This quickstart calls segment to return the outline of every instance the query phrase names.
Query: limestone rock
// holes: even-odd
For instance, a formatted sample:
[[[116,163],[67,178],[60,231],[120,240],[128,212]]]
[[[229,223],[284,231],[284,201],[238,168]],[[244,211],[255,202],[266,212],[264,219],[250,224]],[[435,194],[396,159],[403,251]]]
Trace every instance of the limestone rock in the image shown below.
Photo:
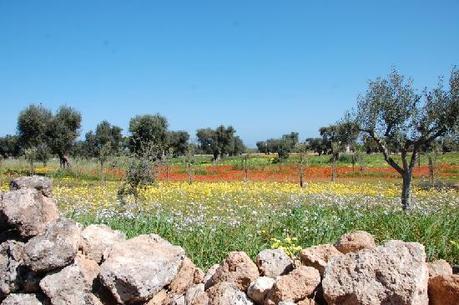
[[[23,262],[23,252],[24,244],[20,242],[14,241],[6,241],[0,245],[0,299],[4,298],[7,295],[18,290],[20,285],[19,280],[19,269]]]
[[[336,248],[341,252],[345,254],[352,252],[356,252],[365,249],[372,249],[376,247],[375,241],[372,235],[365,231],[357,231],[345,234],[341,236],[341,237],[335,245]]]
[[[259,304],[263,304],[264,301],[268,293],[272,288],[275,282],[275,279],[270,277],[264,276],[258,278],[253,282],[252,282],[248,288],[247,293],[247,294],[251,300],[252,299],[255,303]]]
[[[121,232],[113,230],[107,226],[102,224],[93,224],[95,225],[90,225],[83,230],[81,234],[82,240],[81,245],[81,249],[84,254],[90,259],[94,260],[98,263],[101,263],[104,253],[111,248],[113,244],[121,241],[125,240],[125,235]]]
[[[211,281],[212,277],[215,273],[216,271],[220,266],[220,264],[213,264],[215,265],[211,266],[205,274],[203,281],[204,284],[206,289],[210,287],[212,283]]]
[[[270,277],[274,277],[285,274],[293,270],[293,261],[283,250],[279,249],[267,249],[262,251],[257,255],[256,259],[256,263],[260,271],[261,275]]]
[[[310,299],[309,298],[305,299],[301,301],[300,301],[296,304],[301,305],[317,305],[317,304],[314,299]]]
[[[451,265],[445,260],[441,259],[433,262],[427,263],[427,265],[429,272],[429,277],[434,277],[440,275],[452,275],[453,271]]]
[[[207,295],[207,293],[205,293],[205,288],[204,284],[201,283],[191,287],[186,291],[185,296],[185,304],[188,305],[206,305],[209,303],[209,299]]]
[[[40,192],[47,197],[52,197],[52,182],[50,178],[36,175],[31,176],[25,176],[14,179],[10,182],[10,190],[29,189],[34,189]]]
[[[459,275],[439,275],[429,280],[429,297],[431,305],[455,305],[459,304]]]
[[[92,300],[94,304],[95,298],[91,292],[94,279],[96,278],[100,270],[99,264],[80,255],[75,258],[75,262],[71,265],[64,268],[58,272],[47,275],[41,280],[40,285],[43,292],[47,295],[50,300],[52,305],[82,305],[89,304],[88,302]]]
[[[210,288],[207,292],[209,299],[209,305],[251,305],[253,304],[242,291],[240,291],[238,287],[233,283],[227,282],[219,282]]]
[[[154,233],[149,235],[141,235],[132,239],[120,242],[114,245],[109,252],[106,260],[101,266],[100,278],[102,283],[113,295],[118,302],[124,304],[129,304],[137,302],[144,302],[150,299],[164,287],[170,284],[176,276],[184,258],[184,250],[180,247],[172,245]]]
[[[171,301],[167,292],[165,289],[163,289],[154,295],[152,299],[145,304],[147,305],[168,305],[172,302]]]
[[[211,280],[212,285],[222,282],[230,282],[235,284],[241,291],[246,291],[251,282],[260,276],[259,275],[258,269],[255,264],[245,252],[238,252],[234,251],[229,253],[228,257],[224,260],[215,273],[212,277]]]
[[[291,301],[281,301],[277,304],[280,305],[296,305],[296,303]]]
[[[169,287],[169,291],[174,294],[184,294],[188,288],[196,284],[200,283],[203,279],[204,275],[202,271],[194,265],[194,264],[189,258],[185,258],[183,261],[181,266],[174,280],[170,283]]]
[[[58,209],[53,199],[44,196],[36,190],[32,189],[20,189],[20,190],[3,193],[0,202],[0,223],[4,223],[0,227],[8,226],[13,228],[19,233],[22,238],[29,238],[35,236],[44,232],[47,225],[59,217]]]
[[[408,243],[400,241],[389,241],[385,245],[376,248],[347,254],[333,259],[326,268],[322,284],[325,299],[329,305],[347,304],[355,305],[397,304],[402,305],[428,305],[427,293],[428,271],[425,261],[426,257],[424,246],[418,243]]]
[[[172,305],[185,305],[185,296],[183,295],[180,295],[176,296],[172,299],[171,304]]]
[[[296,303],[291,301],[280,301],[278,305],[296,305]]]
[[[25,248],[24,262],[30,269],[36,272],[45,272],[64,267],[72,263],[77,253],[80,242],[80,235],[81,231],[78,225],[72,221],[62,217],[49,225],[44,233],[31,239],[26,243]]]
[[[269,293],[265,302],[266,305],[277,304],[282,301],[289,301],[298,302],[310,296],[316,289],[320,283],[321,278],[318,270],[312,267],[304,266],[300,266],[288,274],[277,278],[273,287]]]
[[[27,294],[19,293],[17,294],[11,294],[5,299],[1,303],[1,305],[42,305],[42,304],[34,294]]]
[[[300,257],[302,264],[316,268],[322,276],[328,263],[333,257],[343,255],[341,252],[336,249],[333,245],[329,244],[325,244],[323,245],[315,246],[304,249],[300,252]]]

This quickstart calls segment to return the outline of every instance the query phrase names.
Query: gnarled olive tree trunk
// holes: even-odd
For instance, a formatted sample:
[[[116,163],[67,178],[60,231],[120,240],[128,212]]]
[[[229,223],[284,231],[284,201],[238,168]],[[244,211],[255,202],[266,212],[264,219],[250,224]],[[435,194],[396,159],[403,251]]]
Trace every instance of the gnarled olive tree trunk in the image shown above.
[[[402,206],[405,211],[409,210],[411,207],[411,190],[412,174],[412,170],[408,170],[403,173],[402,178],[403,179],[402,183],[402,187],[401,200]]]

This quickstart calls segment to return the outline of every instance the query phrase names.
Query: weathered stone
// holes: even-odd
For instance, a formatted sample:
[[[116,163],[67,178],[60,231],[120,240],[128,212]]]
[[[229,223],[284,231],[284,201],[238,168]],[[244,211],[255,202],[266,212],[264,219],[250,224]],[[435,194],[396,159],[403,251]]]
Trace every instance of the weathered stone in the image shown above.
[[[172,305],[185,305],[185,299],[184,295],[178,295],[180,296],[176,296],[172,299],[171,304]]]
[[[34,294],[27,294],[19,293],[17,294],[11,294],[5,299],[1,303],[1,305],[42,305],[42,304]]]
[[[297,302],[306,298],[314,292],[320,283],[321,278],[318,270],[312,267],[305,266],[301,266],[286,275],[277,277],[274,285],[268,294],[264,304],[268,305],[277,304],[282,301],[290,301]]]
[[[425,261],[426,257],[424,247],[418,243],[408,243],[400,241],[389,241],[385,245],[373,249],[365,250],[336,257],[330,262],[326,268],[322,284],[325,299],[329,305],[347,304],[352,305],[394,304],[403,305],[428,305],[427,293],[428,271]]]
[[[191,287],[186,291],[185,296],[185,304],[188,305],[206,305],[209,303],[209,299],[206,293],[205,292],[205,288],[204,284],[201,283]]]
[[[376,247],[375,241],[373,236],[367,232],[363,231],[356,231],[354,232],[345,234],[341,236],[341,237],[335,245],[336,248],[341,252],[345,254],[352,252],[356,252],[365,249],[372,249]]]
[[[235,284],[241,291],[246,291],[251,282],[260,276],[259,275],[258,269],[255,264],[246,253],[241,251],[239,252],[230,252],[227,258],[224,260],[210,280],[213,286],[214,285],[221,282],[230,282]]]
[[[43,292],[47,295],[50,300],[52,305],[85,305],[91,300],[95,301],[95,297],[91,294],[93,282],[97,276],[100,270],[99,266],[95,261],[87,259],[80,255],[75,258],[75,262],[71,265],[64,268],[58,272],[47,275],[41,280],[40,285]]]
[[[304,249],[300,252],[300,257],[302,264],[316,268],[319,272],[322,277],[328,263],[333,257],[343,255],[341,252],[336,249],[333,245],[329,244],[322,244],[324,245],[315,246]]]
[[[49,178],[41,176],[34,175],[32,176],[25,176],[14,179],[10,182],[10,190],[29,189],[34,189],[40,192],[47,197],[52,197],[52,182]]]
[[[180,247],[172,245],[154,233],[149,235],[143,235],[115,244],[108,253],[108,257],[101,266],[100,278],[103,285],[109,289],[118,302],[124,304],[129,304],[137,302],[144,302],[150,299],[164,287],[170,284],[177,274],[184,258],[184,250]]]
[[[277,304],[280,305],[296,305],[296,303],[291,301],[281,301]]]
[[[227,282],[219,282],[210,288],[207,292],[209,299],[209,305],[251,305],[253,304],[242,291],[240,291],[238,287],[233,283]]]
[[[429,280],[429,293],[430,305],[459,305],[459,275],[440,275],[435,277],[434,277]]]
[[[0,245],[0,299],[4,298],[7,295],[18,290],[20,288],[19,277],[19,269],[23,261],[23,252],[24,244],[20,242],[14,241],[6,241]]]
[[[183,261],[178,273],[172,282],[170,283],[169,288],[170,293],[178,295],[180,294],[184,294],[188,288],[196,284],[200,283],[203,279],[204,275],[202,271],[194,265],[194,264],[189,258],[185,258]]]
[[[264,276],[258,278],[253,282],[252,282],[248,288],[247,293],[248,297],[258,304],[263,304],[267,294],[272,288],[275,282],[275,279],[270,277]]]
[[[220,264],[215,264],[209,268],[204,277],[203,282],[205,286],[205,289],[209,288],[211,286],[212,282],[211,280],[213,275],[214,275],[216,271],[220,266]]]
[[[45,272],[64,267],[72,263],[77,253],[80,242],[80,235],[81,231],[78,225],[72,221],[62,217],[49,225],[44,233],[31,239],[26,243],[25,248],[24,262],[30,269],[36,272]]]
[[[261,275],[270,277],[274,277],[286,274],[292,270],[293,270],[293,262],[291,258],[281,249],[267,249],[262,251],[257,255],[256,259],[256,263],[260,271]]]
[[[316,301],[314,299],[310,299],[309,298],[305,299],[301,301],[300,301],[296,304],[301,305],[317,305]]]
[[[59,217],[58,209],[53,199],[44,196],[39,192],[33,189],[22,189],[20,190],[3,193],[2,198],[0,201],[0,223],[5,224],[0,226],[3,227],[8,226],[13,228],[19,233],[22,238],[29,238],[35,236],[44,232],[47,225]]]
[[[429,272],[429,278],[434,277],[440,275],[452,275],[453,271],[451,265],[445,260],[441,259],[433,262],[427,263],[427,265]]]
[[[94,260],[98,263],[101,263],[104,253],[111,248],[113,244],[125,240],[125,235],[121,232],[113,230],[107,226],[102,224],[93,224],[95,225],[90,225],[83,230],[81,234],[82,239],[81,244],[81,249],[83,253],[90,259]]]
[[[168,305],[172,302],[171,301],[167,292],[165,289],[163,289],[154,295],[152,299],[151,299],[145,304],[148,305]]]

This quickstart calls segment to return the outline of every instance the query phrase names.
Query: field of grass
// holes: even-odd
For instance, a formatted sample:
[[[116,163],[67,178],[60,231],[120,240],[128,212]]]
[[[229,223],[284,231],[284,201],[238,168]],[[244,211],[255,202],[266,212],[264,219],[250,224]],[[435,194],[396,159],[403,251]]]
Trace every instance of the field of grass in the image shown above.
[[[141,191],[138,200],[129,197],[122,201],[116,196],[123,173],[122,161],[116,160],[119,166],[108,166],[102,177],[96,162],[73,161],[71,170],[59,171],[55,160],[45,167],[37,165],[36,172],[53,178],[55,197],[62,212],[68,216],[85,224],[104,223],[131,236],[147,233],[157,233],[169,240],[184,247],[191,258],[200,266],[204,268],[221,261],[231,250],[243,250],[253,257],[261,250],[277,244],[304,247],[321,243],[334,242],[341,234],[354,230],[365,230],[375,235],[379,242],[390,239],[422,242],[425,246],[429,259],[443,258],[452,263],[459,263],[459,193],[453,189],[425,189],[420,186],[426,178],[425,164],[417,171],[413,193],[414,209],[407,214],[401,210],[399,198],[400,180],[385,166],[378,166],[381,156],[371,155],[367,169],[363,172],[350,170],[350,163],[340,163],[339,180],[333,183],[326,177],[329,164],[310,165],[306,178],[307,184],[302,189],[295,181],[270,179],[274,177],[296,177],[294,161],[273,165],[266,161],[267,156],[255,156],[250,159],[258,163],[249,172],[249,180],[244,182],[243,170],[237,169],[242,159],[232,158],[222,160],[216,167],[203,156],[195,165],[195,181],[191,184],[177,178],[184,172],[179,160],[171,160],[171,168],[167,177],[162,171],[159,181]],[[439,180],[457,182],[459,154],[455,153],[439,157]],[[24,161],[6,160],[0,169],[1,187],[5,191],[10,178],[27,173],[28,167]],[[227,171],[236,171],[241,175],[230,176]],[[199,175],[213,179],[198,179]],[[315,156],[318,160],[327,158]]]

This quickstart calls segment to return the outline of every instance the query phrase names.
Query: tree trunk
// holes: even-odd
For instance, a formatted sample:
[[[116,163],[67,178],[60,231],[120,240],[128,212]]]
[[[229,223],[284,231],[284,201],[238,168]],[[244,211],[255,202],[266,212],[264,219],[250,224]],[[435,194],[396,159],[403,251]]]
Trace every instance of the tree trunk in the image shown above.
[[[68,160],[67,156],[63,155],[59,155],[60,163],[60,167],[63,169],[67,168],[65,167],[70,167],[70,164]]]
[[[302,152],[300,155],[299,173],[299,183],[301,188],[305,187],[304,186],[304,170],[305,156]]]
[[[100,181],[103,182],[104,182],[105,178],[104,180],[105,177],[104,176],[104,162],[102,161],[100,161]]]
[[[247,182],[248,180],[248,162],[247,157],[245,157],[244,162],[244,181]]]
[[[189,163],[187,163],[186,168],[187,166],[188,182],[191,185],[193,181],[193,178],[191,164]]]
[[[334,154],[333,153],[332,160],[332,179],[330,179],[334,182],[336,181],[337,175],[337,167],[336,169],[337,165],[336,164],[337,160],[337,156]]]
[[[408,170],[403,174],[402,179],[403,177],[402,190],[401,198],[403,209],[403,210],[408,211],[411,207],[411,190],[412,174],[411,170]]]
[[[34,167],[34,162],[35,161],[31,160],[29,162],[30,171],[30,175],[34,175],[35,174]]]
[[[429,173],[430,183],[432,188],[434,186],[435,178],[435,172],[433,159],[431,155],[429,153],[428,157]]]
[[[304,171],[303,167],[301,167],[300,172],[300,183],[299,183],[301,188],[305,187],[304,186]]]
[[[220,155],[219,152],[214,152],[213,155],[213,161],[217,161],[218,160]]]

